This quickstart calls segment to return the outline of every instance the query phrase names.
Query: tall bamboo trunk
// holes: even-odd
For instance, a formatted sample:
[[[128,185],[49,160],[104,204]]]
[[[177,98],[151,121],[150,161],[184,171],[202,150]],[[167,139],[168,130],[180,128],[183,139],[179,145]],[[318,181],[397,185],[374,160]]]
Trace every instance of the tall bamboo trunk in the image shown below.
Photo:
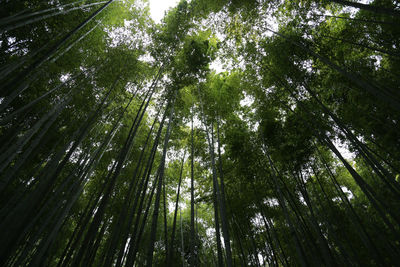
[[[344,6],[348,6],[360,9],[379,14],[382,14],[391,16],[400,17],[400,11],[383,7],[378,6],[374,6],[366,4],[359,3],[350,1],[342,0],[330,0],[330,2],[333,2]]]
[[[167,255],[167,266],[171,266],[173,260],[174,250],[175,233],[176,229],[176,222],[177,218],[178,206],[179,202],[181,185],[182,179],[184,162],[185,158],[186,150],[182,158],[181,163],[179,178],[178,186],[177,191],[177,195],[175,203],[174,215],[173,219],[171,236],[170,247],[169,255]]]
[[[191,187],[190,191],[191,197],[190,201],[191,205],[191,210],[190,231],[191,235],[190,242],[190,266],[194,267],[195,266],[197,265],[197,253],[195,250],[195,219],[194,192],[194,139],[193,118],[193,112],[192,110],[191,121]]]
[[[6,98],[1,105],[2,110],[7,106],[19,95],[25,90],[29,87],[30,82],[27,77],[31,76],[34,71],[38,69],[46,62],[57,53],[60,48],[64,45],[81,29],[85,26],[99,14],[108,6],[115,0],[110,0],[94,12],[85,20],[78,25],[65,36],[55,44],[42,56],[35,60],[32,64],[27,67],[12,80],[0,87],[1,91],[11,92]],[[24,81],[22,84],[20,81]],[[26,81],[28,83],[24,83]]]
[[[13,20],[8,20],[7,24],[9,25],[1,27],[0,28],[0,34],[22,27],[24,27],[30,24],[44,20],[58,15],[64,15],[76,10],[82,10],[82,9],[102,4],[107,3],[107,1],[104,1],[100,2],[87,4],[77,7],[70,8],[70,9],[52,13],[51,14],[41,15],[41,16],[28,19],[27,18],[37,15],[44,12],[48,12],[50,9],[42,11],[43,12],[36,12],[19,17],[14,17]],[[27,19],[26,20],[20,21],[18,21],[23,19]],[[4,24],[0,22],[0,25],[4,25]],[[66,6],[65,4],[64,7]]]
[[[165,163],[167,150],[170,134],[172,122],[174,115],[174,106],[177,93],[177,89],[174,93],[174,95],[169,104],[170,108],[171,108],[169,116],[169,120],[166,132],[164,139],[164,144],[162,157],[161,162],[159,167],[160,171],[158,183],[157,188],[157,192],[154,207],[150,237],[150,242],[149,247],[147,253],[147,257],[146,266],[152,267],[153,256],[154,250],[154,245],[156,238],[156,233],[158,224],[157,221],[158,221],[159,209],[163,180],[165,167]]]

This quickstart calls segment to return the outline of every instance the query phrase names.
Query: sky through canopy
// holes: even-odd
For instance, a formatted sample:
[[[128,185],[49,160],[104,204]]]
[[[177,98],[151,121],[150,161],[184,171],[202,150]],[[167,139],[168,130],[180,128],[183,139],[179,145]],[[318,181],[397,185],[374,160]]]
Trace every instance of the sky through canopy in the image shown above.
[[[164,16],[164,12],[168,9],[176,5],[180,1],[176,0],[150,0],[149,3],[150,9],[150,13],[153,20],[158,23],[162,18]]]

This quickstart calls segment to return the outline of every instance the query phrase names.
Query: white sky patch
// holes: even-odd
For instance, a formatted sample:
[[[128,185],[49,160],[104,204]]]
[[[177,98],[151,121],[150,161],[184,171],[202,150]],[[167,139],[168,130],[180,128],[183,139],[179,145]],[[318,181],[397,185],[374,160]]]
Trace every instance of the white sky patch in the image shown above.
[[[244,92],[245,97],[241,100],[240,101],[240,105],[243,106],[251,107],[254,102],[254,97],[252,97],[252,96],[245,93]]]
[[[70,79],[71,75],[72,74],[69,73],[61,75],[60,80],[61,82],[65,82]]]
[[[265,265],[264,264],[264,258],[262,254],[260,253],[257,254],[258,259],[260,262],[261,266]]]
[[[300,202],[304,205],[307,205],[307,203],[306,203],[304,198],[301,194],[299,197]]]
[[[343,191],[346,196],[350,201],[354,198],[354,194],[346,187],[345,186],[341,186],[342,191]],[[336,197],[332,199],[332,201],[336,202],[340,202],[343,200],[339,197]]]
[[[109,38],[110,36],[111,40],[110,47],[115,47],[121,44],[129,44],[133,42],[134,41],[133,36],[130,30],[129,29],[131,26],[133,22],[124,20],[124,27],[114,27],[110,30],[108,30]]]
[[[343,9],[343,11],[348,12],[350,13],[353,18],[355,14],[360,11],[360,9],[352,7],[346,6],[344,6]],[[374,1],[372,0],[363,0],[359,1],[355,1],[361,4],[367,4],[367,5],[372,3]]]
[[[180,0],[149,0],[150,8],[150,14],[153,20],[157,23],[159,23],[164,16],[166,10],[177,5],[179,1]]]
[[[343,143],[338,139],[337,139],[332,142],[345,159],[349,160],[354,159],[356,155],[352,152],[349,150],[349,146],[345,143]]]
[[[260,229],[264,224],[263,218],[261,214],[262,213],[256,213],[254,217],[252,218],[251,219],[252,223],[256,226],[257,226],[256,231],[259,231]]]
[[[209,227],[211,228],[207,228],[206,230],[206,234],[209,240],[210,239],[211,239],[215,237],[215,228]]]
[[[138,59],[143,62],[152,63],[156,62],[155,61],[155,59],[148,53],[145,54],[140,56],[139,57]]]
[[[221,60],[218,57],[217,59],[213,61],[210,65],[210,69],[216,72],[217,74],[225,71],[225,69],[222,64]]]
[[[263,203],[266,204],[268,204],[268,206],[273,207],[279,206],[279,203],[277,199],[275,198],[268,198],[266,199],[265,199]]]
[[[345,186],[341,186],[342,191],[346,194],[349,200],[352,200],[354,197],[353,193],[346,187]]]

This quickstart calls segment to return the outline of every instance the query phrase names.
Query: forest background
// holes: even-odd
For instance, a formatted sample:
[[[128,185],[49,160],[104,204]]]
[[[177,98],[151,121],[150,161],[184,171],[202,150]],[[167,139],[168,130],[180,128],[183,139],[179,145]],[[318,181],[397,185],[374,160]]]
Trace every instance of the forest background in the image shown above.
[[[400,133],[399,129],[400,109],[400,3],[395,0],[355,1],[333,0],[260,1],[250,0],[183,0],[168,11],[159,23],[153,21],[149,12],[149,2],[142,0],[51,0],[0,0],[0,266],[396,266],[400,257]]]

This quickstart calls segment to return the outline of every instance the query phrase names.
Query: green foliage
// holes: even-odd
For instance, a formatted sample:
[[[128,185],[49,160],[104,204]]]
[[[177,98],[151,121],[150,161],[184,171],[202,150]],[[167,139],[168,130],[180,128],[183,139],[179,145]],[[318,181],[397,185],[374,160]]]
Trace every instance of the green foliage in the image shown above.
[[[218,255],[216,227],[220,226],[221,238],[229,232],[233,266],[394,266],[398,263],[400,235],[400,167],[399,90],[400,44],[399,17],[378,10],[398,11],[397,1],[374,1],[368,5],[376,10],[345,8],[348,1],[220,1],[195,0],[183,1],[169,10],[159,25],[152,21],[147,1],[114,1],[76,32],[74,30],[108,2],[84,1],[1,1],[0,18],[0,193],[1,266],[146,266],[152,258],[153,265],[190,266],[218,266],[218,256],[229,266],[229,252],[223,239],[223,255]],[[177,211],[175,205],[181,172],[182,178]],[[223,63],[224,70],[218,73],[210,67]],[[175,212],[177,216],[173,243],[172,236]],[[167,141],[167,125],[172,127]],[[195,185],[191,189],[192,168]],[[166,142],[167,154],[162,154]]]

